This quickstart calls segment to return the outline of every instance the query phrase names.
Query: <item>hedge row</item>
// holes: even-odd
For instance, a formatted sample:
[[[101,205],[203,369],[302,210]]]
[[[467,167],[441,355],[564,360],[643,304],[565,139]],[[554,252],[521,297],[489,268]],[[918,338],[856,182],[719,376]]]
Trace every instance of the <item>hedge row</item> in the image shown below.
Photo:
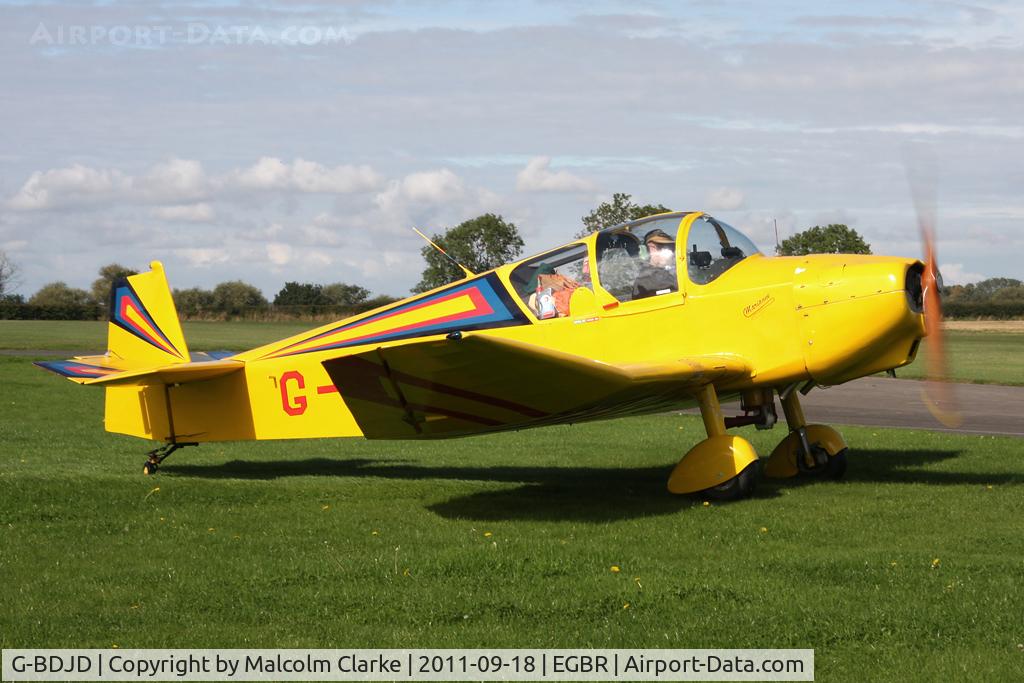
[[[1024,301],[1017,301],[1013,302],[947,302],[942,305],[945,318],[970,319],[976,319],[980,318],[1002,320],[1017,319],[1024,318]]]
[[[97,305],[65,306],[45,306],[0,302],[0,319],[5,320],[94,320],[99,319],[102,314],[101,308]]]
[[[182,319],[213,320],[241,319],[246,320],[294,320],[312,319],[339,320],[391,302],[386,299],[380,298],[353,306],[311,305],[248,307],[230,311],[205,310],[181,311]],[[97,305],[73,306],[41,306],[0,302],[0,320],[96,320],[105,318],[105,312]]]

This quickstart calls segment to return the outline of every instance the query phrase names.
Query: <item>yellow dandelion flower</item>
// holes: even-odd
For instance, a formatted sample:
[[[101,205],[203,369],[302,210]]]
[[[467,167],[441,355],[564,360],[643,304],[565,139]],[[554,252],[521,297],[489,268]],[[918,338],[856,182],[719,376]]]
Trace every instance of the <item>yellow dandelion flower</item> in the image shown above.
[[[486,538],[489,538],[493,536],[492,532],[488,531],[487,531],[482,535]]]
[[[986,485],[986,490],[992,490],[993,488],[993,486],[991,485]]]
[[[767,533],[768,531],[767,527],[763,527],[763,526],[759,528],[760,533]]]
[[[621,570],[619,566],[617,565],[612,565],[609,570],[613,573],[619,573]]]
[[[623,604],[623,608],[624,610],[629,608],[631,603],[627,602]]]
[[[209,529],[208,527],[208,532],[215,532],[215,528],[211,527]]]
[[[934,558],[931,563],[931,568],[934,569],[938,568],[940,565],[940,559],[938,558]]]
[[[704,507],[708,507],[710,506],[710,502],[708,501],[703,501],[703,505]]]
[[[376,530],[372,530],[371,533],[372,536],[379,536],[379,532]]]

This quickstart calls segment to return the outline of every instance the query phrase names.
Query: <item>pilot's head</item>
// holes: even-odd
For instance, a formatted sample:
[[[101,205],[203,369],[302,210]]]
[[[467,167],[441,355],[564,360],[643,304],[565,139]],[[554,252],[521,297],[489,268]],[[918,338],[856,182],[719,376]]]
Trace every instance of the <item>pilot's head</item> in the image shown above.
[[[655,266],[664,267],[670,266],[674,261],[674,253],[675,241],[661,229],[655,229],[648,232],[644,237],[644,242],[648,251],[650,263]]]

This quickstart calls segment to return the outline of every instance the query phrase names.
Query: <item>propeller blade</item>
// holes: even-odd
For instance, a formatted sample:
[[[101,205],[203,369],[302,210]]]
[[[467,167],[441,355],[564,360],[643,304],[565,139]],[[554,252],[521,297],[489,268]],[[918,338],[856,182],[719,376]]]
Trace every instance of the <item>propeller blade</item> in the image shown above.
[[[942,311],[940,291],[942,282],[938,267],[936,244],[936,211],[934,158],[919,149],[907,159],[907,177],[918,221],[925,267],[922,276],[924,318],[927,337],[925,341],[927,353],[926,381],[921,399],[935,418],[942,424],[951,428],[960,427],[962,420],[955,393],[955,385],[949,382],[949,369],[942,324]]]

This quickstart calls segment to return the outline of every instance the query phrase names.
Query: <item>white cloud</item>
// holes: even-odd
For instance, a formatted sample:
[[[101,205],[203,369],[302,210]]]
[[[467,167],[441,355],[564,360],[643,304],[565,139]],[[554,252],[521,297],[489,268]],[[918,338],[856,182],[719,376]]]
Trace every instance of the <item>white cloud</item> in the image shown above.
[[[967,271],[961,263],[948,263],[946,264],[941,264],[939,269],[945,285],[950,285],[957,284],[964,285],[978,282],[986,278],[984,275]]]
[[[194,267],[207,267],[228,262],[231,255],[229,253],[227,249],[219,248],[181,248],[173,250],[174,254],[185,261],[190,265]]]
[[[522,192],[588,192],[594,190],[594,185],[588,181],[564,170],[555,172],[550,170],[551,158],[546,156],[539,156],[531,159],[524,168],[517,175],[516,189]]]
[[[204,203],[164,206],[154,208],[150,213],[156,218],[166,221],[175,221],[201,223],[213,221],[214,216],[214,211],[208,203]]]
[[[131,178],[117,170],[97,169],[74,163],[71,167],[34,172],[13,197],[7,201],[7,206],[12,209],[26,211],[48,209],[74,203],[87,203],[101,200],[125,191],[131,186]]]
[[[743,207],[745,199],[743,192],[737,188],[725,187],[721,187],[713,190],[708,193],[705,199],[705,206],[710,210],[725,210],[723,211],[735,210]]]
[[[65,168],[34,172],[6,203],[8,208],[21,211],[46,210],[102,203],[141,204],[178,204],[193,203],[216,197],[230,198],[231,192],[268,191],[331,194],[349,194],[377,190],[383,185],[383,177],[368,165],[339,165],[332,167],[298,158],[290,164],[273,157],[263,157],[250,167],[233,170],[219,176],[208,176],[200,161],[175,158],[156,164],[139,176],[133,176],[116,169],[98,169],[78,164]]]
[[[138,199],[146,201],[167,202],[186,202],[201,199],[209,195],[212,188],[201,163],[195,160],[172,158],[165,162],[154,165],[147,173],[132,182],[131,188]]]
[[[447,168],[436,170],[412,173],[399,180],[390,182],[387,188],[375,196],[375,203],[379,209],[386,212],[402,211],[409,204],[423,204],[434,205],[461,200],[465,196],[466,189],[460,177]]]
[[[343,194],[371,191],[380,188],[384,179],[369,166],[340,165],[332,167],[298,158],[289,164],[276,157],[262,157],[253,166],[232,172],[229,183],[241,189],[291,191],[310,193]]]
[[[285,243],[275,242],[266,245],[266,250],[267,256],[271,263],[278,266],[287,265],[292,259],[293,251],[291,246]]]

